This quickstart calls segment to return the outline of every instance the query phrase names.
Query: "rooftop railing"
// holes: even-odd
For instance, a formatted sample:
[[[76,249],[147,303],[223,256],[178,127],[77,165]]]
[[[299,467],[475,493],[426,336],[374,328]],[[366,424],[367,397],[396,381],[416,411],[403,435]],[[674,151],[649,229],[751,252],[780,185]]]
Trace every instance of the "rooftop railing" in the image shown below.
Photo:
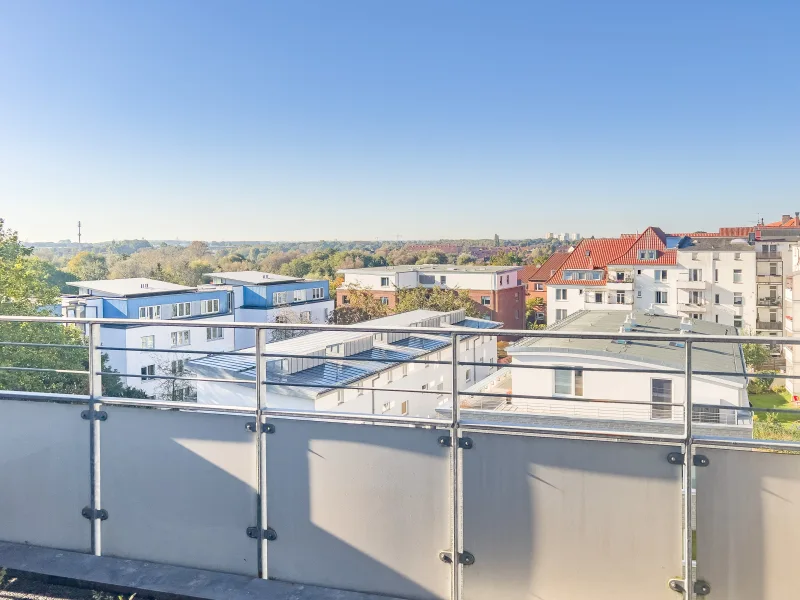
[[[105,352],[120,351],[186,354],[188,350],[103,345],[103,325],[130,325],[127,320],[0,317],[0,384],[21,380],[29,389],[0,391],[0,540],[242,574],[411,599],[581,598],[610,599],[673,598],[784,599],[796,594],[794,579],[781,560],[796,547],[796,507],[800,500],[800,443],[752,438],[749,415],[767,413],[785,421],[794,410],[698,402],[712,382],[743,374],[707,368],[708,344],[763,343],[762,337],[443,328],[221,323],[213,325],[255,331],[256,351],[234,353],[190,351],[211,356],[230,354],[254,359],[255,379],[156,374],[162,380],[251,385],[255,407],[104,396],[105,379],[119,375],[103,368]],[[269,359],[294,355],[265,352],[268,331],[403,333],[447,339],[455,352],[448,361],[421,357],[397,361],[422,369],[434,364],[450,373],[444,390],[331,383],[325,388],[397,394],[399,399],[428,394],[451,399],[432,417],[338,411],[313,411],[271,406]],[[682,359],[682,368],[616,360],[618,365],[494,363],[475,361],[462,342],[497,335],[527,338],[668,344]],[[595,375],[610,378],[606,395],[515,393],[514,377],[553,377],[556,370],[586,382]],[[682,386],[683,402],[614,396],[636,378],[656,375]],[[63,323],[88,326],[84,345],[46,344],[18,334],[18,328]],[[86,387],[73,394],[40,392],[29,387],[67,376],[85,378]],[[499,368],[485,384],[464,385],[466,369]],[[59,357],[71,351],[84,354],[87,368],[58,368]],[[152,327],[205,327],[198,321],[153,321]],[[56,363],[32,366],[31,352],[41,352]],[[327,359],[345,364],[365,359],[338,355]],[[797,344],[799,338],[771,338],[774,343]],[[505,411],[509,397],[519,410]],[[748,374],[755,380],[774,374]]]

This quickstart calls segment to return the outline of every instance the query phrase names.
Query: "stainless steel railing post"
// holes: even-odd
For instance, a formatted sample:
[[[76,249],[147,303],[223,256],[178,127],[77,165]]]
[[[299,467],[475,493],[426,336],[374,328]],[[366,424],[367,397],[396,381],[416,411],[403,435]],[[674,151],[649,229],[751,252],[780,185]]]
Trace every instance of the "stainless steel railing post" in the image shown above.
[[[102,396],[102,370],[101,365],[102,359],[100,347],[101,333],[100,324],[95,322],[89,324],[88,333],[88,366],[89,378],[88,385],[89,391],[90,471],[91,545],[92,553],[96,556],[102,556],[102,540],[100,511],[102,507],[101,498],[101,457],[100,420],[98,416],[101,407],[100,400]]]
[[[267,330],[263,328],[256,328],[255,332],[256,360],[256,400],[257,416],[256,420],[257,428],[258,494],[258,513],[257,517],[258,537],[259,578],[268,579],[267,552],[267,545],[264,536],[264,532],[267,527],[267,486],[266,433],[264,427],[264,417],[262,412],[266,405],[266,359],[263,355],[265,346],[267,342],[266,336]]]
[[[459,462],[459,420],[458,365],[459,335],[455,333],[451,337],[452,345],[452,387],[451,391],[452,399],[451,424],[451,458],[452,530],[452,585],[451,596],[452,600],[461,600],[461,573],[460,564],[461,542],[460,538],[461,528],[461,508]]]
[[[692,341],[687,341],[685,347],[685,365],[684,442],[683,495],[683,511],[684,515],[683,534],[684,576],[684,599],[689,600],[693,599],[693,570],[692,566],[693,556],[692,505],[692,471],[693,459],[692,404]]]

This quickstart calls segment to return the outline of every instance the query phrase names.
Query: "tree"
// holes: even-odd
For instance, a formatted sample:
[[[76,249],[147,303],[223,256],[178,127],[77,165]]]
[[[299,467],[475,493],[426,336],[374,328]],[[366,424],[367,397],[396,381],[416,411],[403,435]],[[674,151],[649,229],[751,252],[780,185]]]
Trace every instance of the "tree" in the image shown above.
[[[490,259],[489,264],[497,266],[504,266],[521,265],[523,261],[521,257],[515,253],[511,252],[505,252],[501,251],[493,255]]]
[[[751,343],[749,344],[743,344],[742,348],[747,367],[752,371],[758,371],[766,364],[770,356],[768,348],[762,344],[757,344]]]
[[[442,288],[438,286],[427,288],[421,287],[398,289],[397,294],[396,312],[406,312],[420,309],[433,310],[447,312],[455,310],[464,309],[467,316],[475,318],[481,317],[482,313],[477,303],[471,299],[466,291],[452,288]]]
[[[332,324],[353,324],[389,315],[390,311],[388,305],[384,305],[368,288],[361,288],[353,284],[345,286],[346,291],[344,295],[347,300],[342,305],[338,306],[332,312],[329,319]]]
[[[86,251],[78,252],[67,264],[66,270],[74,274],[76,278],[83,281],[107,279],[108,275],[108,269],[105,257],[101,255]]]
[[[308,314],[299,313],[289,308],[284,308],[277,313],[273,322],[277,323],[292,324],[309,324],[312,322]],[[298,337],[312,333],[312,330],[296,329],[276,329],[270,330],[272,335],[272,341],[281,341]]]

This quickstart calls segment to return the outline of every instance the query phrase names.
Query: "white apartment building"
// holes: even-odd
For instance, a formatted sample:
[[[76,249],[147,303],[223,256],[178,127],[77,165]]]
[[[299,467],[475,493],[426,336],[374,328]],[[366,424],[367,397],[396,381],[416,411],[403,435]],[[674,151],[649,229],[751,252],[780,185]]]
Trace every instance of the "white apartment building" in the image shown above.
[[[643,421],[680,421],[683,417],[683,407],[671,405],[684,403],[685,383],[683,373],[667,374],[654,372],[666,369],[683,370],[685,358],[685,344],[673,342],[634,341],[549,338],[528,338],[506,348],[512,363],[540,368],[508,368],[504,374],[511,380],[503,385],[509,394],[508,399],[490,406],[492,410],[580,418]],[[750,426],[750,415],[734,408],[749,406],[744,358],[740,344],[694,343],[693,348],[693,364],[696,371],[730,372],[724,376],[693,375],[693,403],[715,405],[711,407],[694,407],[693,420],[705,423]],[[635,311],[629,314],[618,311],[579,311],[549,328],[563,332],[632,332],[674,334],[689,332],[711,335],[735,335],[734,327],[705,321],[692,321],[687,318]],[[636,373],[605,372],[597,369],[637,369]],[[471,398],[469,407],[476,407],[481,397]],[[536,400],[517,396],[535,396]],[[731,409],[722,409],[715,406],[727,406]]]
[[[445,334],[453,327],[469,327],[482,330],[500,328],[502,323],[466,317],[463,310],[448,312],[416,310],[358,324],[382,327],[440,327],[444,335],[326,331],[266,344],[265,352],[272,355],[288,354],[304,358],[267,358],[266,406],[277,408],[435,417],[437,408],[450,400],[452,368],[449,364],[402,363],[408,360],[450,361],[452,354],[451,337]],[[198,403],[255,407],[255,357],[234,353],[228,356],[210,356],[191,361],[189,367],[203,377],[252,380],[254,384],[242,383],[198,382]],[[468,337],[459,341],[459,360],[475,363],[484,363],[488,366],[464,365],[459,367],[459,386],[466,388],[493,372],[497,357],[497,337],[493,335]],[[335,389],[331,385],[349,386],[357,389]],[[391,392],[392,388],[408,392]]]
[[[783,326],[782,306],[784,275],[789,272],[791,241],[776,238],[775,232],[757,232],[745,237],[725,237],[705,234],[701,235],[666,234],[655,228],[649,228],[642,235],[602,240],[585,240],[579,244],[560,270],[548,283],[548,322],[552,323],[583,310],[650,310],[659,314],[685,316],[697,321],[707,321],[735,327],[745,332],[762,335],[779,335]]]

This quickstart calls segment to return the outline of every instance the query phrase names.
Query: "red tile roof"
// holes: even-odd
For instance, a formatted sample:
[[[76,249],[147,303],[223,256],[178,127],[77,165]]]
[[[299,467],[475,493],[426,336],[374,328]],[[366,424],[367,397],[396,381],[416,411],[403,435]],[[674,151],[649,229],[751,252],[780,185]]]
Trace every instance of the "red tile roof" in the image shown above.
[[[677,261],[677,251],[674,249],[667,249],[666,244],[666,236],[663,231],[658,228],[652,227],[648,227],[634,242],[627,250],[627,251],[610,261],[609,264],[622,265],[638,265],[642,264],[651,265],[675,265]],[[657,250],[657,255],[655,259],[640,259],[638,254],[640,250]]]
[[[767,224],[761,226],[763,227],[800,227],[797,219],[793,217],[785,221],[778,221]]]
[[[545,282],[551,278],[562,266],[572,253],[568,252],[555,252],[545,261],[534,275],[527,279],[531,281]]]
[[[518,271],[518,279],[524,283],[528,281],[540,269],[540,265],[527,265]]]
[[[563,280],[563,270],[588,270],[605,269],[606,265],[616,257],[626,252],[636,240],[632,238],[585,238],[578,244],[559,270],[547,283],[550,285],[555,284],[588,286],[605,285],[605,272],[601,280]]]

